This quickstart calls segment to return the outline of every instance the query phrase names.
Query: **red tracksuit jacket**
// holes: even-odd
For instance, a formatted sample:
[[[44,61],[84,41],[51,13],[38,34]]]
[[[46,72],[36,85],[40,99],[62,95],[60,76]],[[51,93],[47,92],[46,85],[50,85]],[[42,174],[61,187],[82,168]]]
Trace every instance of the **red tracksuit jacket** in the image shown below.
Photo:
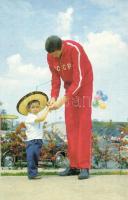
[[[61,84],[60,77],[64,82],[64,87],[66,90],[66,94],[64,94],[68,97],[74,96],[78,94],[81,88],[84,88],[85,91],[87,87],[87,93],[88,91],[91,95],[92,91],[92,86],[93,76],[91,64],[82,46],[78,43],[74,41],[70,40],[67,40],[63,41],[63,46],[61,58],[56,58],[51,55],[48,52],[47,58],[50,69],[52,73],[52,84],[51,97],[53,97],[57,98],[59,94],[60,86],[60,82]],[[89,87],[91,91],[89,92]]]

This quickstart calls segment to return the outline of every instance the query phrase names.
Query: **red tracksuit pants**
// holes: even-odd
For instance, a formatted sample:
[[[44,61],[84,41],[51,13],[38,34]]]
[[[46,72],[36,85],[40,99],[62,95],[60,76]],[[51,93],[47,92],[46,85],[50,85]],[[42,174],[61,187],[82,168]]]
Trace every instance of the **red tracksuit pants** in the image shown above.
[[[68,147],[68,156],[71,168],[79,168],[77,169],[90,168],[91,166],[91,161],[92,141],[92,131],[91,112],[91,95],[80,95],[73,97],[66,103],[65,108],[65,119],[67,135]]]

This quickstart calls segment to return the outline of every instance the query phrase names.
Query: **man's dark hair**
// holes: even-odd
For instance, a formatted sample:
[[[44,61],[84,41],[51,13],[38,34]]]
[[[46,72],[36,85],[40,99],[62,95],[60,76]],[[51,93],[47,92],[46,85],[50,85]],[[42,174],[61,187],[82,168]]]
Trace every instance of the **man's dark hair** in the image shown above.
[[[51,53],[57,50],[61,50],[62,45],[62,41],[61,38],[57,37],[59,36],[51,35],[53,36],[48,37],[45,43],[45,48],[48,53]]]

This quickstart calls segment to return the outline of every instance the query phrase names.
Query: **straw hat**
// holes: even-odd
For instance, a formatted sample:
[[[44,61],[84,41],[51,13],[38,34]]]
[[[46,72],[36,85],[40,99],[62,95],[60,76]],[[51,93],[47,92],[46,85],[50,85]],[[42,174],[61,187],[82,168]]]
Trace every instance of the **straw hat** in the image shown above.
[[[40,104],[42,110],[46,105],[48,100],[48,96],[44,93],[39,91],[35,91],[31,92],[21,98],[17,104],[17,110],[20,114],[25,115],[29,114],[28,113],[27,107],[28,103],[32,101],[33,100],[37,100],[41,103]]]

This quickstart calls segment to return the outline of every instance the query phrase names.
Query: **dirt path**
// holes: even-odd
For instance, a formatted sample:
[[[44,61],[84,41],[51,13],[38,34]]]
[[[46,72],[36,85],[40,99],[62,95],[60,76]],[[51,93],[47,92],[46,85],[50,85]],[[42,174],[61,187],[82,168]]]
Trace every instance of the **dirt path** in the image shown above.
[[[3,200],[127,200],[128,198],[128,175],[111,175],[93,176],[93,175],[87,180],[79,180],[78,181],[77,176],[68,177],[50,176],[45,176],[40,180],[28,180],[26,176],[4,176],[0,177],[1,181],[0,192],[0,199]]]

